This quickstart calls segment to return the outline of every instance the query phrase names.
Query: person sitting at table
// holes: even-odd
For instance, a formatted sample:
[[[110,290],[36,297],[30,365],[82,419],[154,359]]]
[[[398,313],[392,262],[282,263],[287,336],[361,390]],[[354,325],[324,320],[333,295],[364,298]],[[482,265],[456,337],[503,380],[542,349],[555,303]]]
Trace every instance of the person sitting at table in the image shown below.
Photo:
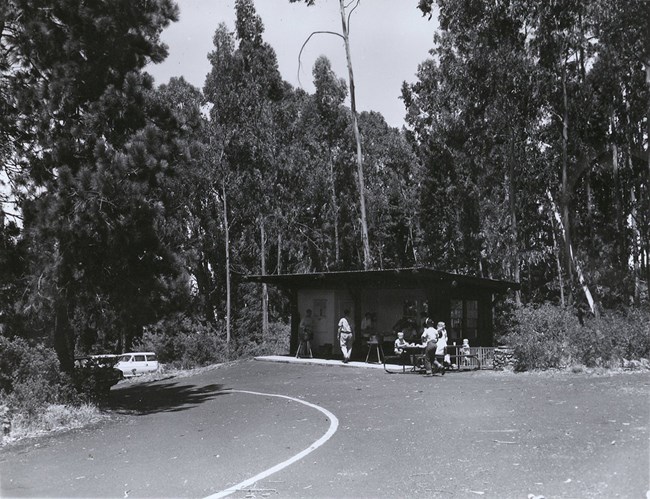
[[[397,334],[397,338],[394,343],[394,352],[399,355],[403,354],[404,352],[404,348],[407,347],[412,346],[410,343],[405,340],[404,336],[404,332],[398,332]]]
[[[404,331],[397,332],[397,338],[394,343],[394,353],[400,356],[400,364],[407,364],[411,362],[411,355],[407,350],[406,352],[405,348],[414,346],[404,338]]]
[[[436,359],[437,343],[439,335],[437,329],[433,326],[433,322],[431,319],[427,319],[424,330],[422,334],[422,343],[424,346],[424,356],[425,370],[427,375],[433,375],[432,364],[435,368],[436,372],[440,371],[444,374],[444,368],[440,362]]]

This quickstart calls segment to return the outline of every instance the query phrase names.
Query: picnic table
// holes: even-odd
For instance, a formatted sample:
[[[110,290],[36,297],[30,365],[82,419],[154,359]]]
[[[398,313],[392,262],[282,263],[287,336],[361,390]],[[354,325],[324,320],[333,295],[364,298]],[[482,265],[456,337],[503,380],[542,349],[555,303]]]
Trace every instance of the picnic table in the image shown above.
[[[384,355],[384,370],[389,373],[398,373],[399,371],[391,370],[391,366],[397,365],[402,367],[402,373],[406,373],[408,366],[410,372],[417,372],[424,371],[424,357],[425,345],[417,344],[413,345],[402,347],[403,353],[401,354]]]
[[[389,373],[393,374],[400,373],[416,373],[425,372],[424,363],[425,345],[418,344],[407,346],[402,348],[403,354],[384,355],[384,370]],[[449,345],[446,349],[451,361],[451,365],[444,366],[448,370],[454,369],[459,370],[466,367],[478,370],[482,367],[478,356],[474,354],[464,354],[460,353],[460,346]],[[401,367],[401,371],[395,369],[393,366],[397,366]]]

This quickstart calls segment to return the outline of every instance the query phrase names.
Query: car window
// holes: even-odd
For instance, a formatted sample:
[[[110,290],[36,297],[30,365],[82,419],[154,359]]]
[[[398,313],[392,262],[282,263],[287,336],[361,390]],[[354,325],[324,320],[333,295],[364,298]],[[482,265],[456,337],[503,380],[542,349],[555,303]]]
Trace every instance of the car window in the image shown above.
[[[142,362],[145,361],[145,356],[143,355],[135,355],[134,357],[134,361],[138,362]]]
[[[119,361],[123,362],[127,362],[131,361],[131,355],[122,355],[119,359]]]
[[[147,356],[146,356],[148,361],[156,361],[156,355],[154,354],[147,354]]]

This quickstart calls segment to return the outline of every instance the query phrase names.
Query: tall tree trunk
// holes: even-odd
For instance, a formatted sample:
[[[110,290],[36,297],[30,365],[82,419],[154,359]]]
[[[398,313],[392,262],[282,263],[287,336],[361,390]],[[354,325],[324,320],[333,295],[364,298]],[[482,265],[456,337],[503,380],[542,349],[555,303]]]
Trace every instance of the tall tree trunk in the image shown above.
[[[226,281],[226,343],[229,347],[231,336],[231,285],[230,262],[229,226],[227,204],[227,195],[225,183],[224,181],[222,184],[223,210],[224,233],[225,243],[225,255],[226,263],[225,261]]]
[[[62,372],[72,373],[74,360],[74,344],[72,330],[69,319],[69,307],[67,293],[64,289],[55,304],[54,345],[54,349],[57,354]]]
[[[276,274],[280,275],[282,273],[281,264],[282,237],[281,233],[278,229],[277,240],[277,257]]]
[[[361,221],[361,230],[363,249],[364,269],[369,270],[371,266],[371,261],[365,203],[365,189],[363,169],[363,160],[360,135],[356,108],[355,89],[353,71],[350,48],[348,26],[346,18],[345,5],[344,0],[339,0],[343,35],[347,61],[349,77],[351,111],[353,126],[357,149],[357,170],[359,194],[359,201]]]
[[[633,240],[631,246],[631,258],[633,263],[634,283],[633,302],[635,306],[640,306],[641,302],[641,254],[640,249],[641,243],[641,236],[638,230],[636,218],[637,219],[638,214],[637,213],[635,188],[634,184],[630,190],[630,196],[631,214],[630,218],[631,230],[633,236]]]
[[[559,285],[560,293],[560,302],[563,309],[566,305],[564,290],[564,285],[562,267],[559,246],[558,246],[554,228],[553,227],[552,233],[554,254],[557,268]]]
[[[516,194],[514,178],[515,149],[514,130],[511,134],[510,155],[508,167],[509,173],[508,185],[509,201],[509,207],[511,223],[512,253],[513,277],[515,282],[519,283],[521,278],[520,273],[519,248],[518,243],[518,222],[516,208]],[[516,306],[521,306],[521,292],[518,288],[515,293]]]
[[[646,127],[647,149],[645,153],[648,164],[647,175],[648,175],[645,182],[645,191],[642,186],[639,190],[640,197],[639,202],[642,207],[648,207],[650,194],[650,109],[650,23],[648,23],[646,27],[645,52],[645,80],[648,93],[648,107],[646,119]],[[645,267],[646,273],[646,286],[650,291],[650,261],[648,261],[648,248],[647,244],[645,249],[646,257]],[[645,192],[645,200],[643,197]]]
[[[261,302],[262,310],[262,339],[267,338],[269,325],[268,322],[268,288],[266,283],[262,283],[262,298]],[[260,219],[260,247],[261,269],[261,274],[262,276],[266,275],[265,246],[266,239],[264,225],[264,220],[262,216]]]
[[[621,188],[619,162],[619,150],[615,141],[612,141],[612,161],[613,173],[614,205],[616,217],[617,239],[616,245],[617,249],[617,263],[625,267],[626,265],[626,245],[625,240],[626,238],[624,229],[625,223],[622,206],[621,193]],[[614,130],[614,118],[612,115],[611,122],[611,129]]]
[[[562,160],[561,183],[562,221],[562,229],[564,237],[567,278],[570,284],[573,282],[573,273],[571,257],[572,250],[571,249],[571,228],[569,207],[570,197],[568,182],[568,136],[569,132],[568,113],[568,98],[566,86],[566,63],[563,69],[562,80],[563,113],[562,118]]]
[[[339,226],[339,209],[336,192],[336,188],[334,170],[334,162],[330,153],[329,158],[330,179],[331,191],[331,197],[333,216],[334,238],[334,245],[335,253],[334,258],[337,269],[340,258]]]
[[[591,310],[595,317],[599,317],[599,312],[596,306],[595,302],[584,277],[580,264],[578,263],[573,254],[573,250],[570,243],[568,247],[569,254],[568,258],[570,263],[575,269],[577,276]],[[550,191],[547,191],[547,195],[550,201],[552,210],[560,229],[566,245],[567,237],[567,232],[565,227],[564,227],[562,218],[557,208]]]

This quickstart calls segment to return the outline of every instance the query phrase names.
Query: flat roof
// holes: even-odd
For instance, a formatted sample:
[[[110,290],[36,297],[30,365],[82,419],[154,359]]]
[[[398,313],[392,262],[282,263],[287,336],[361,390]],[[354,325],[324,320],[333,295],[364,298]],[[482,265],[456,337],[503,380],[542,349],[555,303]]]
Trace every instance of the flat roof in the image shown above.
[[[316,288],[348,286],[362,287],[377,286],[381,287],[430,285],[434,282],[445,283],[476,287],[502,293],[511,290],[520,289],[520,283],[483,278],[440,271],[425,267],[410,268],[375,270],[361,270],[326,272],[318,272],[294,274],[256,275],[242,276],[243,280],[250,282],[265,283],[290,288]]]

